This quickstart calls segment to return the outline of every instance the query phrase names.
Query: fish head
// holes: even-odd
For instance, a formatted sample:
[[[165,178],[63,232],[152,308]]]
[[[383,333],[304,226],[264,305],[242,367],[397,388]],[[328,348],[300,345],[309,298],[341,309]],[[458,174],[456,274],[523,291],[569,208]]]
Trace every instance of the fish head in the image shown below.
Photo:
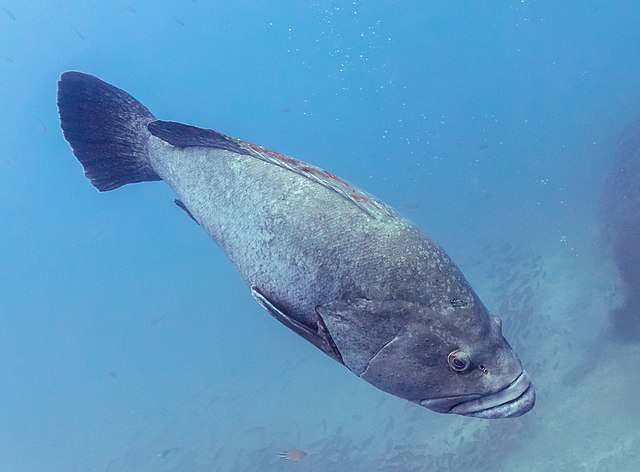
[[[353,300],[338,300],[317,309],[346,366],[369,383],[384,391],[419,404],[437,412],[484,418],[503,418],[520,416],[531,409],[535,402],[535,392],[529,376],[523,368],[520,359],[503,336],[500,320],[489,315],[479,300],[471,306],[453,307],[438,311],[417,303],[400,300],[381,301],[357,299]]]

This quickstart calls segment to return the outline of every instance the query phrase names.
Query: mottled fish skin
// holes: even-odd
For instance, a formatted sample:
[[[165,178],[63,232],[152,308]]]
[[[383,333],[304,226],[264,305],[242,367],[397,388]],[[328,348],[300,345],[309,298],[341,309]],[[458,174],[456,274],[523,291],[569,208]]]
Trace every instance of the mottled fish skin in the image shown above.
[[[411,299],[443,314],[455,310],[454,305],[465,305],[471,310],[478,302],[463,276],[441,248],[411,224],[388,209],[374,216],[341,195],[303,176],[251,156],[205,147],[176,148],[152,136],[149,141],[149,154],[153,168],[170,185],[193,216],[232,260],[249,285],[258,287],[271,301],[303,323],[315,325],[316,307],[346,295],[372,299]]]
[[[461,273],[442,248],[394,210],[331,173],[289,157],[211,130],[157,120],[129,94],[86,74],[73,72],[62,75],[58,100],[63,131],[93,184],[100,190],[110,190],[130,182],[162,179],[177,193],[179,205],[210,235],[236,266],[252,290],[254,297],[270,314],[375,387],[440,412],[491,418],[518,416],[532,409],[535,399],[534,389],[518,358],[501,333],[500,323],[495,322]],[[86,121],[105,121],[101,132],[86,125]],[[91,102],[99,102],[103,109],[92,115]],[[462,366],[451,363],[462,351]],[[125,152],[129,140],[132,153]],[[110,120],[110,108],[117,116]],[[130,169],[129,180],[123,168]]]

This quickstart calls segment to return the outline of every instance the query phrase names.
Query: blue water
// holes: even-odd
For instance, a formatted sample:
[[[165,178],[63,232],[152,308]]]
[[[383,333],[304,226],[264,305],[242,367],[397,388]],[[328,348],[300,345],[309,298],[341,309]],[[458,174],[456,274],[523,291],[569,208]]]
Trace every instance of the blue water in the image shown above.
[[[0,472],[63,471],[438,471],[637,470],[640,457],[638,345],[619,346],[606,336],[609,309],[620,302],[616,270],[600,237],[600,197],[622,129],[640,114],[640,3],[629,1],[507,1],[501,2],[236,0],[232,2],[188,1],[33,2],[0,1],[0,375]],[[369,191],[412,219],[448,250],[492,312],[502,314],[505,329],[536,383],[539,404],[523,418],[492,421],[440,415],[375,390],[274,321],[252,299],[240,276],[204,232],[174,206],[171,190],[161,182],[132,185],[101,195],[90,186],[60,131],[56,105],[56,81],[66,69],[89,72],[132,93],[158,117],[215,129],[318,165]],[[308,453],[302,460],[285,462],[277,454],[297,448]]]

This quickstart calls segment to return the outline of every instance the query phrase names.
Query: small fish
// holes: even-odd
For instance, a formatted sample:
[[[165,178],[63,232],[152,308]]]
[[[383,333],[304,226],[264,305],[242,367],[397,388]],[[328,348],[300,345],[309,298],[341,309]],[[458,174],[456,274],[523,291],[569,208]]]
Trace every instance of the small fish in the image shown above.
[[[278,456],[280,459],[291,460],[298,460],[302,459],[306,457],[307,453],[303,451],[298,449],[294,449],[283,453],[279,453]]]

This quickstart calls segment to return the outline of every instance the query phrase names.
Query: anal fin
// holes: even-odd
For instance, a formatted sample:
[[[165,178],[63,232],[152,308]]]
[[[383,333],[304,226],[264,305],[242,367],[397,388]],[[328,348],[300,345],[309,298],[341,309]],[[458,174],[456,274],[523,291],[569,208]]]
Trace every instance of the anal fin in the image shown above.
[[[199,223],[198,222],[190,211],[182,201],[178,199],[175,199],[174,202],[177,206],[183,210],[194,222],[199,225]]]

